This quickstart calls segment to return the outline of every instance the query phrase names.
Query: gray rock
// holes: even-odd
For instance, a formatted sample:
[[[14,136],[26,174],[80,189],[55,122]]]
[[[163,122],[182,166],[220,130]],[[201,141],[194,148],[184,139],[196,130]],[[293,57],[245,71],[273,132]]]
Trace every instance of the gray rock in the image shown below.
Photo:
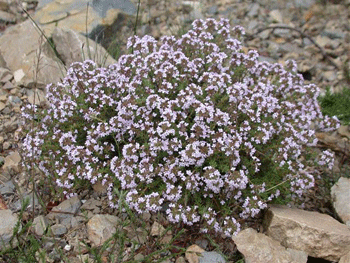
[[[22,101],[19,97],[15,96],[9,96],[8,101],[13,105],[18,105],[22,103]]]
[[[257,28],[259,24],[256,20],[251,20],[248,25],[246,29],[248,34],[249,32],[250,34],[254,33]]]
[[[207,12],[209,13],[207,14],[214,15],[218,13],[218,6],[217,5],[214,5],[210,6]]]
[[[48,219],[45,217],[41,215],[34,218],[33,225],[34,229],[33,230],[36,235],[41,236],[45,233],[46,230],[49,225]]]
[[[52,225],[51,228],[52,234],[55,236],[61,236],[67,233],[67,229],[65,225],[59,224],[54,224],[56,225]]]
[[[259,12],[260,6],[258,3],[254,3],[254,4],[248,7],[249,13],[248,11],[247,16],[253,18],[251,17],[255,17],[258,16]]]
[[[96,31],[104,33],[107,38],[111,37],[116,38],[116,31],[112,32],[106,30],[108,26],[112,26],[124,15],[133,20],[136,13],[136,7],[128,0],[83,0],[63,1],[56,0],[47,2],[43,5],[40,6],[34,16],[35,21],[46,28],[50,35],[55,27],[70,29],[78,33],[84,34],[87,33],[90,38],[95,39]],[[89,8],[87,13],[87,5],[89,2]]]
[[[279,242],[285,247],[304,251],[310,256],[324,259],[332,261],[338,261],[346,253],[350,250],[350,231],[346,225],[340,223],[328,215],[315,212],[311,212],[298,209],[294,209],[275,205],[277,206],[271,206],[267,212],[264,221],[267,235]]]
[[[105,18],[107,14],[107,11],[111,9],[119,9],[128,14],[131,15],[135,14],[137,10],[134,4],[128,0],[93,0],[92,2],[92,6],[94,10],[98,12],[100,16]]]
[[[15,186],[12,181],[13,180],[11,180],[7,182],[2,185],[0,185],[0,195],[10,195],[14,194]],[[1,159],[0,162],[1,164]]]
[[[100,212],[102,204],[102,202],[98,200],[91,198],[87,200],[86,200],[82,206],[81,205],[81,209],[88,210],[93,210],[94,213],[97,214]]]
[[[331,189],[331,194],[333,201],[333,206],[338,215],[344,223],[348,221],[350,221],[350,201],[349,203],[350,197],[350,180],[349,178],[341,177],[338,181]]]
[[[24,197],[20,197],[20,199],[15,202],[11,207],[16,212],[21,210],[26,200],[27,201],[28,199],[28,204],[26,208],[27,210],[32,209],[33,205],[33,194],[27,194],[27,193],[22,196]],[[34,206],[37,207],[38,207],[39,203],[38,199],[36,195],[34,195]]]
[[[324,30],[321,34],[321,36],[325,36],[331,39],[343,39],[345,37],[345,33],[339,30]]]
[[[12,211],[7,209],[5,210],[0,210],[0,250],[2,250],[8,247],[10,242],[13,235],[13,230],[15,227],[18,219],[16,215],[11,212]],[[17,245],[17,242],[15,242],[11,243],[15,246]]]
[[[72,218],[70,224],[71,222],[71,227],[77,227],[86,221],[85,218],[86,217],[81,216],[77,216]]]
[[[64,201],[57,206],[53,208],[47,217],[50,219],[57,219],[59,222],[67,218],[71,218],[77,213],[80,208],[81,204],[81,202],[78,197],[73,197],[69,199]]]
[[[199,263],[226,263],[226,261],[223,257],[223,256],[216,252],[205,252],[207,251],[203,252],[199,258]]]
[[[315,4],[316,0],[294,0],[294,3],[297,8],[301,8],[308,9],[314,4]]]

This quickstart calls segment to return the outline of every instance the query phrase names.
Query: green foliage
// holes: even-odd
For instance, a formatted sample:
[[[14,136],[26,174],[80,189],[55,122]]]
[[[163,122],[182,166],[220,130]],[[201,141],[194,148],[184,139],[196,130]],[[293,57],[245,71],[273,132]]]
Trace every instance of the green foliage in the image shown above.
[[[344,88],[341,93],[336,93],[332,94],[329,87],[328,87],[324,96],[319,96],[318,100],[322,109],[322,113],[325,115],[332,116],[337,116],[337,117],[344,125],[348,125],[350,122],[350,88]]]

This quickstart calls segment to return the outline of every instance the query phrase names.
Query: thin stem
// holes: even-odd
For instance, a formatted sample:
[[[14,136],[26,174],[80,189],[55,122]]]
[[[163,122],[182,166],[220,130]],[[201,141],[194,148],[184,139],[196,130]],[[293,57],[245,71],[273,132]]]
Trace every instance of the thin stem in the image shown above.
[[[140,4],[140,0],[138,2],[137,12],[135,24],[134,29],[134,36],[135,38],[137,31],[136,33],[137,27],[139,14]],[[133,46],[132,47],[132,54],[134,53]]]

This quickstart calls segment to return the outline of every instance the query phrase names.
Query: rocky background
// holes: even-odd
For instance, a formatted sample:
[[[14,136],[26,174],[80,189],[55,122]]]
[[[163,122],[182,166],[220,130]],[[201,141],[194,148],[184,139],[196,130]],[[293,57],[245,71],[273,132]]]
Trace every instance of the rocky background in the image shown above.
[[[21,125],[20,108],[27,102],[45,106],[45,86],[51,82],[56,82],[63,78],[66,69],[73,61],[82,61],[89,53],[103,64],[110,64],[116,61],[110,57],[103,59],[107,51],[113,56],[124,54],[127,38],[133,34],[136,18],[138,1],[92,1],[87,11],[85,1],[66,1],[0,0],[0,210],[0,234],[3,239],[9,239],[20,208],[22,198],[28,196],[32,188],[28,173],[20,168]],[[339,92],[344,88],[350,88],[350,0],[276,0],[268,1],[211,0],[191,1],[141,0],[137,36],[148,34],[158,38],[163,35],[178,34],[187,30],[195,18],[229,18],[233,24],[241,25],[246,29],[245,50],[256,49],[261,55],[260,59],[273,63],[283,63],[290,58],[297,61],[299,71],[308,83],[315,83],[323,93],[328,86],[332,92]],[[254,262],[266,262],[266,256],[273,254],[277,258],[290,258],[290,262],[306,262],[308,257],[324,258],[336,262],[349,262],[345,255],[350,249],[350,226],[349,189],[349,171],[346,167],[350,153],[350,134],[348,126],[341,126],[338,131],[331,133],[318,133],[320,145],[331,148],[337,155],[334,173],[328,178],[328,185],[318,185],[316,191],[308,197],[305,210],[314,211],[311,218],[321,218],[325,215],[332,216],[325,219],[319,236],[329,235],[337,240],[339,247],[324,240],[324,246],[317,250],[308,243],[299,247],[293,242],[283,242],[277,238],[271,227],[265,233],[282,243],[283,249],[277,241],[265,240],[266,236],[256,231],[262,232],[262,222],[250,225],[255,227],[245,232],[232,243],[225,241],[222,247],[230,257],[239,251]],[[109,237],[104,235],[103,229],[110,231],[118,220],[108,208],[102,189],[96,186],[93,193],[86,193],[77,198],[65,201],[52,209],[66,214],[49,213],[41,208],[36,197],[33,204],[36,208],[35,221],[37,225],[32,231],[38,236],[42,236],[45,228],[50,225],[54,238],[74,263],[78,256],[77,245],[81,240],[88,240],[92,247],[99,245]],[[313,236],[316,231],[309,214],[304,214],[298,210],[287,210],[291,218],[286,219],[284,210],[272,209],[269,217],[270,225],[274,225],[271,214],[285,219],[284,224],[278,229],[287,233],[291,220],[303,226],[308,226]],[[186,241],[187,250],[199,251],[203,256],[200,262],[224,262],[220,255],[210,251],[214,248],[204,239],[200,237]],[[28,17],[29,14],[54,43],[60,60],[55,55]],[[145,216],[153,237],[157,236],[166,224]],[[59,256],[49,241],[45,246],[51,258],[48,262],[59,261]],[[257,252],[256,247],[243,243],[248,238],[263,242],[257,247],[264,247],[264,251]],[[185,257],[178,257],[175,262],[196,262],[187,252]],[[53,200],[45,199],[48,189],[43,185],[38,185],[43,195],[43,201],[47,204]],[[77,214],[82,210],[88,211],[88,221]],[[131,231],[130,235],[144,236],[146,234]],[[24,219],[32,217],[29,209],[24,215]],[[171,240],[172,234],[167,234],[163,243]],[[85,250],[81,254],[91,260],[91,256]],[[295,249],[300,252],[290,252],[284,248]],[[90,48],[85,36],[91,37]],[[38,172],[36,182],[41,182]],[[286,235],[285,240],[294,240]],[[321,241],[315,238],[315,244]],[[29,208],[33,206],[32,198]]]

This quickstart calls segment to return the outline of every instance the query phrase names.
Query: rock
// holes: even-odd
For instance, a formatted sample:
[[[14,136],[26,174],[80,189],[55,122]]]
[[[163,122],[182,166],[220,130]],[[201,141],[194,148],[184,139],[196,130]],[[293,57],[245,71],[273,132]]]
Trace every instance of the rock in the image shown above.
[[[199,263],[226,263],[226,261],[223,257],[223,256],[216,252],[208,252],[204,251],[199,259]]]
[[[1,22],[10,23],[16,23],[16,16],[10,13],[2,11],[1,9],[0,12],[0,20]]]
[[[6,68],[0,67],[0,80],[3,84],[4,83],[12,79],[13,77],[13,73],[12,75],[11,71]]]
[[[345,223],[350,220],[350,201],[349,203],[350,197],[350,180],[349,178],[341,177],[338,181],[331,189],[331,194],[333,201],[333,206],[336,212],[343,222]]]
[[[155,221],[152,226],[151,229],[151,236],[159,236],[163,234],[165,230],[165,228],[157,222]]]
[[[25,75],[24,71],[22,70],[24,69],[19,68],[21,69],[16,70],[13,75],[14,75],[14,78],[16,83],[20,83],[23,78]]]
[[[272,22],[283,23],[283,18],[282,14],[279,10],[275,9],[275,10],[270,11],[269,15]]]
[[[2,102],[0,102],[0,113],[6,106],[7,105]]]
[[[15,186],[12,181],[13,180],[11,180],[7,182],[2,185],[0,185],[0,195],[10,195],[14,194]]]
[[[250,11],[247,14],[247,16],[252,18],[258,16],[259,12],[260,6],[258,3],[254,3],[254,4],[250,6],[248,10]]]
[[[110,56],[104,48],[100,47],[95,49],[96,42],[89,40],[90,44],[87,45],[85,37],[78,33],[70,29],[63,29],[56,27],[53,32],[52,37],[54,42],[56,46],[56,49],[63,61],[64,61],[65,65],[70,66],[74,62],[82,62],[86,59],[91,59],[103,65],[108,66],[117,62],[112,58]]]
[[[323,77],[324,75],[324,79],[327,81],[331,82],[337,79],[337,74],[333,71],[325,71]]]
[[[17,212],[18,211],[19,211],[22,209],[25,202],[28,202],[28,204],[26,208],[28,210],[33,209],[33,194],[31,193],[32,194],[25,193],[22,198],[22,195],[19,200],[18,200],[13,204],[11,206],[12,209]],[[39,204],[39,203],[38,199],[36,195],[34,195],[34,206],[37,208]]]
[[[176,263],[186,263],[186,261],[184,257],[178,257],[175,262]]]
[[[349,126],[346,126],[342,125],[337,129],[339,130],[337,130],[340,135],[348,138],[349,139],[350,139],[350,135]]]
[[[214,6],[210,6],[207,11],[208,14],[211,15],[216,15],[218,12],[218,6],[216,5],[212,5]]]
[[[0,68],[7,68],[7,66],[6,62],[3,57],[1,53],[1,50],[0,52]]]
[[[143,254],[139,253],[135,255],[134,260],[138,262],[142,262],[142,260],[143,260],[145,256]]]
[[[5,210],[0,210],[0,241],[1,239],[0,246],[0,251],[8,247],[10,242],[13,235],[13,231],[17,223],[18,219],[16,215],[11,212],[11,210],[7,209]],[[14,247],[16,247],[17,243],[18,242],[13,242]]]
[[[202,19],[204,18],[202,9],[202,5],[200,1],[182,1],[182,3],[184,6],[188,6],[192,8],[192,10],[189,15],[190,16],[190,20]]]
[[[99,214],[101,209],[102,204],[101,201],[91,198],[87,200],[86,200],[81,207],[81,209],[88,210],[93,210],[94,215],[95,214]]]
[[[292,253],[285,248],[277,241],[263,234],[259,233],[255,230],[251,228],[242,231],[236,236],[232,238],[236,245],[239,251],[244,255],[246,263],[273,263],[277,262],[284,263],[307,263],[307,254],[303,253],[304,257],[301,257],[299,261],[293,261],[296,257],[292,256]]]
[[[2,50],[3,56],[10,70],[14,73],[16,82],[26,85],[36,82],[41,83],[45,85],[53,82],[54,83],[58,82],[65,72],[61,72],[60,67],[56,64],[61,62],[56,58],[49,57],[47,46],[45,51],[44,48],[45,40],[41,39],[40,35],[35,27],[30,20],[27,20],[8,29],[0,38],[0,49]],[[36,77],[34,73],[38,59],[39,49],[41,49],[40,64],[40,69]]]
[[[28,97],[27,99],[30,104],[41,105],[47,103],[47,101],[46,96],[44,91],[38,89],[32,90],[34,89],[26,89],[26,94]]]
[[[52,219],[56,219],[60,221],[69,218],[71,218],[78,212],[81,205],[81,202],[78,197],[73,197],[69,199],[62,202],[57,206],[52,208],[51,212],[47,215],[48,218],[52,220]]]
[[[84,254],[88,252],[89,251],[88,249],[89,247],[77,237],[75,237],[69,241],[69,245],[71,245],[75,254]]]
[[[322,36],[320,35],[316,37],[315,42],[319,45],[324,48],[326,46],[331,44],[331,39],[326,36]]]
[[[297,8],[301,8],[308,9],[314,4],[315,4],[316,0],[294,0],[295,7]]]
[[[201,247],[201,248],[205,250],[207,247],[209,243],[207,240],[207,239],[202,238],[200,239],[196,239],[195,243],[197,243],[195,244]]]
[[[345,37],[345,33],[343,33],[343,32],[339,30],[334,30],[335,29],[331,30],[324,30],[321,34],[321,36],[325,36],[330,38],[331,39],[341,39]]]
[[[34,16],[34,20],[44,27],[50,35],[54,28],[54,27],[70,29],[78,33],[85,34],[87,33],[90,38],[95,40],[97,35],[104,35],[103,38],[118,38],[117,31],[108,30],[107,27],[114,26],[126,17],[130,23],[135,21],[136,7],[128,0],[107,1],[99,0],[93,0],[91,5],[91,0],[76,0],[64,1],[56,0],[39,6],[37,11]],[[87,13],[87,3],[90,2],[89,8]]]
[[[48,219],[45,217],[41,215],[35,217],[33,223],[33,231],[36,235],[41,236],[45,233],[46,230],[49,225]]]
[[[115,9],[119,9],[126,13],[130,15],[135,14],[137,10],[135,6],[131,1],[127,0],[118,0],[108,1],[94,0],[92,5],[94,9],[98,12],[99,12],[100,16],[105,18],[107,14],[108,10]]]
[[[191,246],[187,248],[185,253],[185,257],[189,263],[199,263],[199,258],[204,251],[204,250],[197,245],[191,245]]]
[[[149,232],[144,228],[142,228],[140,227],[135,230],[134,228],[130,227],[124,227],[123,229],[127,231],[127,235],[129,239],[130,238],[131,241],[138,245],[142,245],[145,244],[149,237]],[[162,242],[167,235],[160,241],[161,244],[165,244]]]
[[[20,98],[16,96],[10,96],[8,97],[8,101],[11,105],[15,106],[21,104],[22,102]]]
[[[0,0],[0,10],[5,11],[7,11],[9,8],[9,3],[5,0]]]
[[[11,94],[13,94],[13,90],[15,87],[10,81],[6,81],[6,82],[3,86],[2,88],[6,90],[9,90]]]
[[[342,256],[339,262],[337,263],[349,263],[350,261],[350,250],[346,255]]]
[[[264,224],[266,229],[266,234],[270,237],[281,243],[284,247],[304,251],[310,256],[324,259],[332,261],[338,261],[346,253],[350,250],[350,229],[345,225],[340,223],[328,215],[320,213],[288,208],[284,206],[272,206],[267,212],[264,220]]]
[[[81,215],[82,216],[77,216],[72,218],[70,222],[72,228],[73,228],[77,227],[81,225],[86,221],[85,217]]]
[[[9,169],[12,168],[16,170],[18,170],[18,167],[21,160],[21,157],[17,151],[13,152],[12,152],[5,158],[5,162],[2,168],[5,170],[5,169]]]
[[[106,214],[107,215],[97,214],[92,217],[87,224],[88,238],[91,242],[92,246],[97,247],[101,245],[115,233],[117,225],[120,224],[120,220],[118,217]]]
[[[3,56],[9,68],[14,74],[17,85],[23,85],[27,87],[39,87],[43,88],[50,83],[57,83],[65,76],[66,72],[65,67],[76,61],[83,61],[85,57],[87,60],[89,54],[98,61],[104,61],[107,51],[93,40],[89,40],[89,46],[86,42],[86,38],[70,29],[62,29],[58,28],[52,29],[52,38],[57,51],[60,57],[64,58],[64,61],[58,59],[48,42],[44,39],[42,39],[36,29],[31,22],[28,20],[20,24],[14,26],[5,32],[0,38],[0,48],[4,54]],[[105,63],[107,65],[115,63],[115,60],[107,56]],[[39,67],[37,67],[38,57],[40,53]],[[37,75],[34,73],[38,71]]]
[[[67,233],[67,229],[65,225],[59,224],[54,224],[56,225],[52,225],[51,228],[52,234],[55,236],[61,236]]]

